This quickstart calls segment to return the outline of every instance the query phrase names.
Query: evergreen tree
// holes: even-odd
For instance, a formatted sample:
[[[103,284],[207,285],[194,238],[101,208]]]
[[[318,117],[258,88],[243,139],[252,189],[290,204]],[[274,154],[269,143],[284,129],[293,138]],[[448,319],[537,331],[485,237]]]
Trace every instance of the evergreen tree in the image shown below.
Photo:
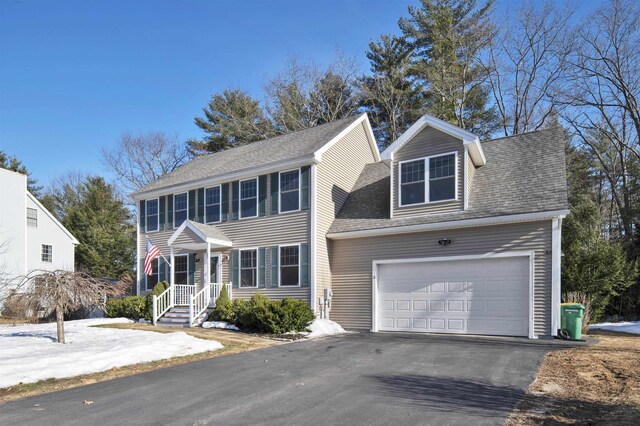
[[[411,63],[411,50],[404,38],[388,35],[382,35],[379,41],[370,41],[367,57],[371,64],[371,75],[362,77],[360,82],[363,104],[369,114],[373,129],[381,148],[385,148],[401,135],[422,113],[421,108],[423,101],[420,92],[421,88],[410,75]]]
[[[493,0],[489,0],[479,7],[476,0],[421,0],[421,7],[409,6],[410,18],[400,18],[399,25],[405,38],[413,49],[413,75],[424,84],[426,101],[425,106],[428,112],[457,126],[487,137],[495,131],[497,122],[495,111],[489,107],[489,90],[483,85],[487,73],[478,61],[478,56],[488,45],[492,30],[490,15]]]
[[[42,187],[37,185],[37,180],[31,177],[30,173],[24,164],[14,156],[10,156],[3,151],[0,151],[0,168],[9,170],[26,175],[27,175],[27,190],[31,193],[37,198],[39,198]]]
[[[203,110],[204,117],[195,117],[195,124],[207,134],[202,140],[191,140],[187,142],[192,154],[199,155],[209,152],[215,152],[252,142],[262,140],[274,136],[275,131],[271,122],[265,115],[258,101],[241,89],[228,89],[219,94],[215,94]]]

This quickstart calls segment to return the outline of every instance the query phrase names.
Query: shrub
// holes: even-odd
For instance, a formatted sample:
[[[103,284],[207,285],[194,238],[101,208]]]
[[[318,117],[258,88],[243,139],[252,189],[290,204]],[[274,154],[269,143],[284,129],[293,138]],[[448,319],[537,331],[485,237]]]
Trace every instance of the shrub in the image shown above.
[[[161,281],[156,284],[153,289],[146,297],[146,301],[145,312],[143,318],[148,321],[152,321],[153,311],[153,300],[152,295],[159,296],[165,291],[169,288],[169,283],[166,281]]]
[[[315,316],[309,304],[302,300],[285,298],[279,304],[279,322],[283,332],[292,331],[304,331],[307,327],[315,318]]]
[[[209,316],[209,321],[225,321],[231,323],[235,323],[236,318],[233,314],[232,303],[228,296],[226,286],[222,286],[220,294],[217,300],[216,299],[216,304]]]
[[[582,304],[586,308],[583,314],[582,325],[582,333],[587,334],[589,324],[591,320],[593,310],[591,301],[590,297],[585,294],[580,292],[575,291],[573,292],[567,292],[563,294],[562,298],[565,303],[578,303]]]
[[[112,299],[108,300],[105,306],[105,313],[109,318],[123,317],[134,320],[144,318],[147,312],[147,298],[144,296],[129,296],[122,299]]]

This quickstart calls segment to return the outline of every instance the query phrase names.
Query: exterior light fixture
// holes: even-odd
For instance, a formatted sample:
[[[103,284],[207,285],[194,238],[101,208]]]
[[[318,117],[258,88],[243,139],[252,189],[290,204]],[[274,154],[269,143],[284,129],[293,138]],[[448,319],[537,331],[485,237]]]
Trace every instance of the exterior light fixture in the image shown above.
[[[447,238],[443,238],[438,241],[439,244],[445,246],[449,245],[452,241],[451,240]]]

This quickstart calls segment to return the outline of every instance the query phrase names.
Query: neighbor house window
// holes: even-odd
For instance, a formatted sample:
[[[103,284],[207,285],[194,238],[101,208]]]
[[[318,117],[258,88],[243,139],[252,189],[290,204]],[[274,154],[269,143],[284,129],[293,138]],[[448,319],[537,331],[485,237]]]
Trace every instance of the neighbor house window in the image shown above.
[[[153,289],[158,282],[159,277],[158,276],[159,271],[158,266],[158,260],[157,258],[152,261],[152,276],[146,275],[146,289],[150,291],[150,290],[154,290]]]
[[[174,227],[179,227],[187,219],[188,215],[188,193],[183,193],[174,195]]]
[[[157,199],[153,200],[146,200],[146,228],[148,232],[158,231],[158,221],[159,217],[158,212],[158,200]]]
[[[240,287],[257,287],[257,250],[254,249],[250,250],[240,250]]]
[[[210,188],[205,189],[205,219],[206,223],[216,222],[220,222],[221,212],[221,191],[220,186]]]
[[[41,249],[41,261],[44,262],[48,263],[52,263],[52,245],[48,245],[42,244]]]
[[[280,267],[280,286],[295,286],[299,285],[299,246],[280,246],[280,259],[279,263]]]
[[[27,208],[27,225],[30,227],[36,227],[36,229],[38,225],[38,221],[37,210],[32,208]]]
[[[402,206],[447,200],[451,200],[456,198],[456,190],[455,186],[456,176],[456,153],[441,155],[400,163],[400,206]]]
[[[189,273],[188,268],[188,255],[180,255],[174,257],[174,280],[175,284],[182,285],[188,285],[188,277]]]
[[[299,186],[300,170],[292,170],[294,171],[280,172],[280,211],[283,212],[296,211],[300,209],[300,190]]]
[[[257,178],[243,181],[240,182],[240,218],[248,218],[257,216],[258,194],[258,182]]]

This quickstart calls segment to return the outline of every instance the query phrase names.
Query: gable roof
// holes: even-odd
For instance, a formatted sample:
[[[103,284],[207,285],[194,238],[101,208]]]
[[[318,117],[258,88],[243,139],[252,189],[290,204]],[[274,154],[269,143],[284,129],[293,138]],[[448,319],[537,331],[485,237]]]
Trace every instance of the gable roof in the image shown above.
[[[461,140],[468,150],[473,163],[478,167],[486,164],[486,158],[478,137],[474,134],[428,114],[425,114],[419,119],[380,155],[382,160],[393,160],[394,154],[415,136],[423,129],[428,126]]]
[[[320,161],[323,152],[334,143],[360,123],[364,123],[372,149],[379,162],[379,155],[374,137],[366,114],[361,114],[314,127],[289,133],[268,139],[197,157],[181,167],[134,192],[133,197],[159,189],[197,182],[206,179],[212,179],[239,174],[246,172],[265,173],[266,168],[287,164],[292,168],[291,164],[297,161],[308,164],[314,161]]]
[[[64,234],[71,240],[72,244],[76,245],[80,244],[78,240],[57,220],[53,214],[40,203],[35,196],[28,191],[26,191],[27,197],[32,200],[41,211],[43,211],[46,216],[49,217],[52,222],[63,231]]]
[[[189,229],[195,233],[202,241],[228,247],[232,246],[231,240],[219,229],[216,226],[212,225],[203,224],[189,220],[185,220],[180,227],[176,229],[168,241],[168,245],[171,246],[177,238],[185,229]]]
[[[552,128],[483,142],[487,161],[485,166],[477,168],[469,190],[469,209],[457,212],[398,218],[390,218],[389,211],[390,184],[389,167],[382,163],[367,165],[328,232],[329,236],[347,232],[420,225],[443,223],[501,216],[530,214],[544,212],[555,212],[568,209],[564,137],[561,128]]]

